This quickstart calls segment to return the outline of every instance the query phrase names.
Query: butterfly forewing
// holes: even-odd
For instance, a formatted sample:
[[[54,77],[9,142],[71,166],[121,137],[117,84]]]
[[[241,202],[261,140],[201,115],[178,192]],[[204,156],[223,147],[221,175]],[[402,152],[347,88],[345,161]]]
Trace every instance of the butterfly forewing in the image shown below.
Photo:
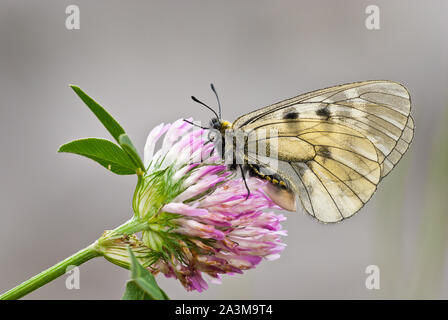
[[[261,135],[267,144],[274,142],[278,149],[278,157],[274,167],[272,159],[261,159],[246,150],[245,158],[263,167],[270,168],[285,180],[289,186],[299,197],[305,210],[311,215],[324,222],[336,222],[353,215],[371,198],[380,180],[391,171],[408,148],[413,136],[414,122],[410,114],[410,99],[407,90],[399,84],[391,81],[367,81],[337,86],[304,94],[252,112],[237,119],[233,125],[233,130],[243,130],[250,133],[248,143],[258,143],[259,131],[275,132],[275,134]]]

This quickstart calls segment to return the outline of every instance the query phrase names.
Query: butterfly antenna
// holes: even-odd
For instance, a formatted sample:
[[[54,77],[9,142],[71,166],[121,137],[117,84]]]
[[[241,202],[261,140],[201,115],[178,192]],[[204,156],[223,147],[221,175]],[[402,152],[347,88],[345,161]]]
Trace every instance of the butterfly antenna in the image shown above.
[[[194,126],[204,129],[209,129],[211,128],[201,126],[190,121],[185,119],[182,120]]]
[[[220,118],[216,112],[217,111],[215,111],[210,107],[196,98],[197,97],[191,96],[191,99],[197,103],[198,103],[204,106],[208,109],[213,112],[218,119],[220,119]]]
[[[223,118],[222,117],[221,106],[219,98],[216,90],[212,82],[210,85],[210,86],[216,97],[218,103],[219,113],[219,119]]]

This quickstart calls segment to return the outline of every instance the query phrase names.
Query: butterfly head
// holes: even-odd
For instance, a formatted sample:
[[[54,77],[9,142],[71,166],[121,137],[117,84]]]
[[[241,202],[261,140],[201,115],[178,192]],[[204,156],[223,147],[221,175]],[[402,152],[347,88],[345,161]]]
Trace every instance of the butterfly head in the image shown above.
[[[228,121],[217,119],[219,118],[212,118],[212,119],[210,122],[210,127],[213,129],[218,130],[221,134],[225,134],[225,132],[227,129],[231,129],[232,125],[232,123]]]

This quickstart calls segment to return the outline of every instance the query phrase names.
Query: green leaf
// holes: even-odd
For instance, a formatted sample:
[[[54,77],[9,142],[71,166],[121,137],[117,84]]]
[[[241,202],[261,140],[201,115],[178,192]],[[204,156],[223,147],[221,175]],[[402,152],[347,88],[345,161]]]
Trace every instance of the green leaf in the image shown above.
[[[118,146],[110,141],[96,138],[89,138],[72,141],[61,146],[58,152],[64,152],[76,154],[89,158],[97,162],[114,173],[121,175],[125,175],[136,174],[137,167],[125,152]]]
[[[130,248],[128,247],[129,252],[131,261],[131,278],[128,282],[126,286],[126,290],[122,298],[124,300],[165,300],[169,299],[165,292],[161,289],[158,286],[153,275],[141,265],[138,261]]]
[[[137,167],[141,168],[144,172],[145,170],[143,162],[140,157],[137,150],[134,146],[132,142],[127,134],[123,134],[119,136],[119,143],[120,145],[123,149],[133,161]]]
[[[122,298],[122,300],[154,300],[154,299],[139,287],[136,283],[131,280],[132,281],[128,281],[126,285],[126,289]]]
[[[71,87],[75,92],[83,101],[88,107],[96,116],[110,133],[119,144],[119,136],[125,133],[124,129],[121,126],[104,108],[91,98],[81,89],[75,85],[71,85]]]

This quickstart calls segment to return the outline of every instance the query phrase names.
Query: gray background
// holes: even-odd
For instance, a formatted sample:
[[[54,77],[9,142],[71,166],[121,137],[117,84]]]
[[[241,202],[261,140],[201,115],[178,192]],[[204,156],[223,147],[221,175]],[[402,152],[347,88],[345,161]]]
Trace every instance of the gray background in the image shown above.
[[[106,131],[69,88],[70,82],[79,85],[107,108],[121,122],[141,151],[149,129],[161,122],[169,122],[192,115],[196,120],[207,121],[212,115],[188,98],[193,94],[213,104],[209,83],[214,82],[220,94],[225,118],[232,120],[241,114],[301,93],[337,84],[370,79],[391,79],[405,84],[411,93],[417,129],[415,140],[405,158],[385,180],[369,204],[355,217],[337,225],[324,226],[301,214],[289,214],[285,226],[288,230],[287,247],[280,260],[264,263],[240,276],[225,276],[222,285],[213,285],[204,293],[187,293],[176,280],[159,278],[160,285],[173,298],[250,298],[270,299],[331,298],[448,298],[446,244],[445,196],[433,195],[432,189],[441,190],[431,177],[439,148],[447,143],[441,132],[445,125],[448,102],[448,54],[447,1],[76,1],[33,1],[3,0],[0,5],[0,291],[4,291],[93,242],[106,229],[113,228],[131,217],[130,203],[136,178],[115,176],[91,161],[56,152],[60,145],[76,138],[90,136],[109,137]],[[97,258],[81,266],[81,290],[66,290],[64,276],[29,295],[28,299],[120,299],[129,272]],[[70,4],[80,5],[82,29],[69,31],[65,27],[65,7]],[[377,4],[381,11],[381,30],[370,31],[365,28],[365,9],[368,4]],[[381,272],[381,290],[368,291],[365,286],[365,267],[372,264],[379,265]],[[446,179],[447,170],[434,175]]]

